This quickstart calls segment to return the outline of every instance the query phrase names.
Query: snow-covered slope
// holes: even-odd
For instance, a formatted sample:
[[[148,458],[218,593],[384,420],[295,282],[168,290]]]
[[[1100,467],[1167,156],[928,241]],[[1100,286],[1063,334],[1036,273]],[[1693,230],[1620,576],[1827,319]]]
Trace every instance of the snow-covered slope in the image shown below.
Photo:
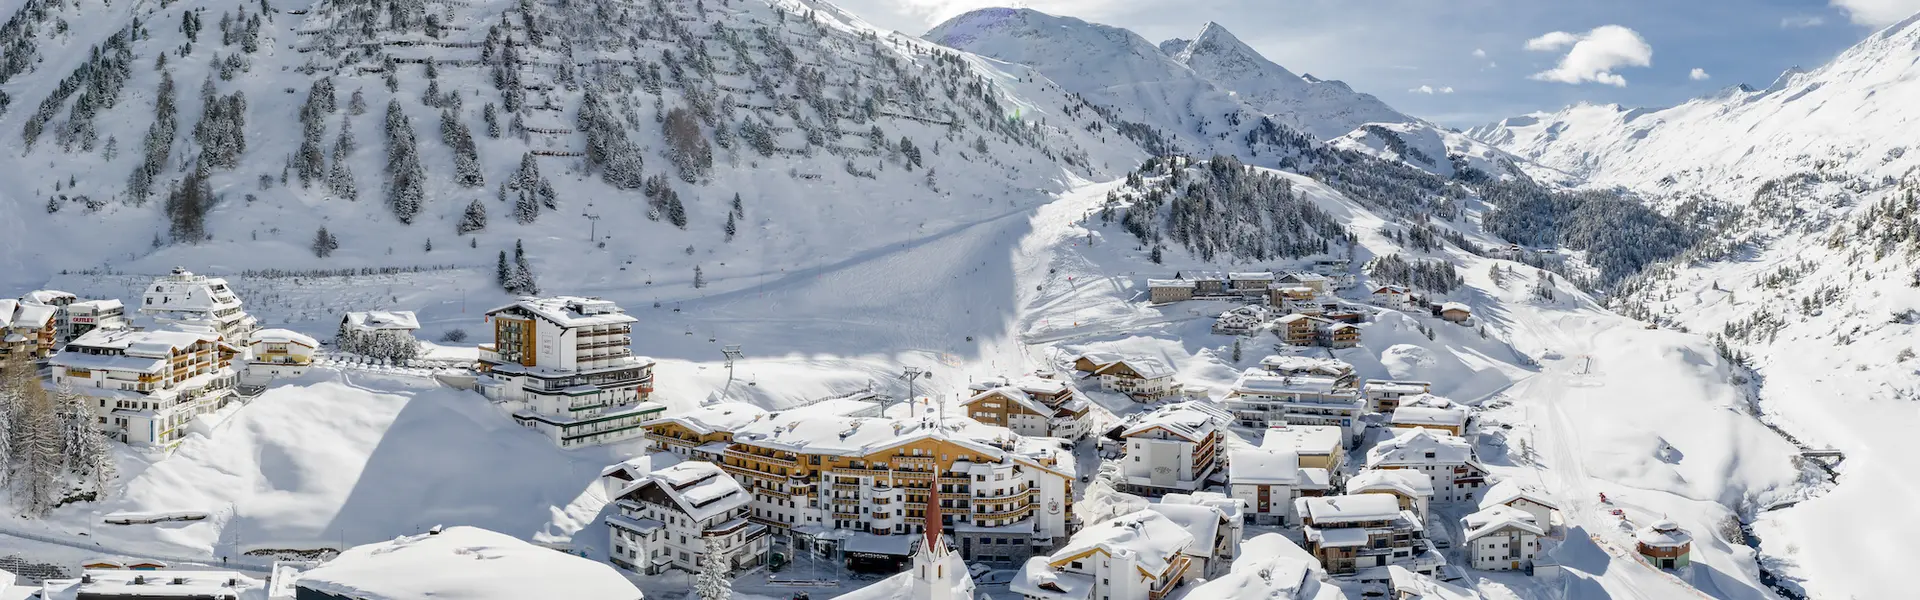
[[[825,3],[797,0],[614,2],[568,5],[500,0],[400,5],[394,12],[355,0],[321,0],[258,14],[258,3],[235,0],[182,0],[168,3],[79,1],[11,3],[32,26],[17,38],[38,57],[0,86],[12,103],[0,118],[0,169],[13,174],[0,185],[0,281],[30,286],[60,270],[106,266],[148,274],[183,264],[201,271],[448,264],[483,267],[522,239],[541,284],[551,290],[691,282],[695,265],[713,282],[830,264],[881,247],[1038,203],[1081,178],[1105,178],[1139,160],[1138,147],[1088,130],[1098,115],[1060,113],[1068,93],[1031,71],[877,30]],[[217,95],[245,94],[244,148],[232,167],[212,167],[205,239],[173,240],[165,214],[167,190],[201,158],[202,85]],[[410,120],[425,178],[418,214],[406,226],[389,207],[385,114],[390,101]],[[297,165],[303,140],[300,116],[312,86],[328,77],[336,93],[317,121],[321,174],[341,167],[358,192],[350,199],[321,178],[303,185]],[[130,175],[144,159],[162,72],[171,75],[178,116],[150,196],[129,195]],[[125,73],[124,82],[94,91],[58,85],[88,61],[89,49],[137,21],[143,26],[126,46],[131,60],[92,73]],[[529,155],[556,198],[528,218],[516,219],[519,189],[502,190]],[[481,182],[460,182],[455,154],[441,134],[442,112],[472,131]],[[663,118],[687,108],[712,166],[671,147]],[[605,105],[612,133],[590,146],[581,110],[588,95]],[[250,39],[223,32],[223,18],[242,12],[261,23]],[[475,200],[489,213],[485,229],[462,235],[457,227]],[[309,247],[323,225],[340,244],[327,259],[315,258]],[[332,157],[343,128],[351,128],[356,147]],[[22,142],[31,122],[44,131],[30,147]],[[482,116],[495,105],[498,138]],[[191,40],[181,25],[189,13],[197,18]],[[609,172],[624,165],[631,177],[616,183]]]
[[[1916,262],[1912,209],[1920,157],[1909,148],[1919,131],[1920,16],[1873,34],[1819,69],[1788,71],[1764,90],[1738,86],[1664,110],[1637,110],[1587,105],[1506,120],[1470,132],[1474,137],[1567,173],[1590,187],[1629,187],[1662,204],[1702,197],[1741,208],[1697,249],[1624,284],[1615,306],[1630,314],[1721,338],[1725,353],[1745,361],[1755,371],[1752,403],[1772,424],[1808,448],[1843,451],[1836,480],[1823,483],[1818,494],[1798,502],[1749,507],[1764,559],[1785,581],[1817,598],[1893,597],[1907,594],[1895,573],[1912,553],[1904,541],[1920,535],[1920,523],[1906,507],[1920,501],[1911,479],[1920,467],[1904,444],[1920,422],[1911,400],[1920,382],[1911,364],[1920,298],[1914,292]]]
[[[1600,186],[1622,185],[1661,195],[1706,192],[1728,202],[1747,202],[1767,180],[1795,173],[1818,171],[1838,173],[1878,187],[1884,177],[1899,177],[1920,163],[1920,153],[1909,153],[1910,140],[1920,129],[1920,114],[1911,109],[1920,98],[1920,20],[1911,19],[1875,33],[1825,65],[1809,71],[1789,70],[1764,90],[1738,86],[1667,109],[1629,109],[1611,105],[1577,105],[1557,112],[1526,115],[1473,129],[1469,134],[1514,154]]]
[[[1518,176],[1532,177],[1537,180],[1557,183],[1565,181],[1565,177],[1546,168],[1535,165],[1524,167],[1508,153],[1478,139],[1425,122],[1368,124],[1328,142],[1335,148],[1359,152],[1385,160],[1400,161],[1445,177],[1464,177],[1460,171],[1471,169],[1489,177],[1504,178]]]

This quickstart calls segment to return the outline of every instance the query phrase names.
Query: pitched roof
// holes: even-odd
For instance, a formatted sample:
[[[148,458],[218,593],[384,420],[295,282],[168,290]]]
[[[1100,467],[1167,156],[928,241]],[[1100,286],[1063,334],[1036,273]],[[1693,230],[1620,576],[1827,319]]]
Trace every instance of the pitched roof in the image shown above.
[[[1482,597],[1479,593],[1469,589],[1447,583],[1407,569],[1399,565],[1388,566],[1390,584],[1397,598],[1408,600],[1477,600]]]
[[[1326,598],[1346,598],[1335,586],[1321,583],[1319,576],[1322,571],[1318,561],[1295,543],[1278,533],[1266,533],[1249,538],[1242,544],[1240,554],[1231,565],[1229,573],[1200,584],[1187,593],[1188,598],[1218,600],[1246,599],[1311,600]]]
[[[1194,542],[1187,554],[1211,558],[1213,553],[1214,542],[1219,532],[1221,523],[1229,518],[1226,512],[1216,507],[1199,504],[1171,503],[1162,502],[1149,505],[1147,509],[1160,514],[1187,530]]]
[[[1413,469],[1365,469],[1346,481],[1346,493],[1357,494],[1375,491],[1390,491],[1413,497],[1430,497],[1434,495],[1433,479],[1429,474]]]
[[[1138,357],[1127,357],[1104,365],[1095,373],[1102,374],[1123,365],[1144,379],[1158,379],[1172,376],[1174,372],[1172,368],[1156,358]]]
[[[576,327],[637,322],[636,318],[627,314],[613,302],[596,298],[568,296],[557,296],[544,298],[526,297],[512,304],[487,311],[488,316],[510,309],[517,308],[565,327]]]
[[[667,416],[644,423],[643,425],[651,425],[667,423],[676,423],[702,435],[725,431],[735,431],[768,415],[768,411],[755,405],[743,402],[721,402],[692,409],[680,414]]]
[[[250,337],[250,343],[288,343],[301,345],[311,348],[317,348],[319,344],[314,338],[291,330],[274,328],[276,329],[262,329],[254,332]]]
[[[1446,302],[1441,305],[1440,308],[1442,312],[1455,311],[1463,311],[1471,313],[1471,308],[1466,304],[1458,302]]]
[[[1464,427],[1469,417],[1468,411],[1462,408],[1437,408],[1425,406],[1403,406],[1394,410],[1388,422],[1391,425],[1432,426]]]
[[[1484,492],[1478,504],[1478,508],[1487,508],[1497,505],[1508,505],[1517,500],[1524,499],[1557,510],[1558,506],[1542,491],[1522,484],[1515,480],[1508,479],[1497,483]]]
[[[1471,445],[1462,438],[1431,429],[1410,429],[1401,432],[1391,439],[1379,443],[1368,452],[1367,467],[1378,467],[1384,465],[1416,465],[1461,464],[1474,460]]]
[[[1077,533],[1062,547],[1050,555],[1055,562],[1093,550],[1104,551],[1111,556],[1133,556],[1136,566],[1156,576],[1165,571],[1181,553],[1195,544],[1195,539],[1187,529],[1165,515],[1152,510],[1143,510],[1087,526]]]
[[[1507,529],[1517,529],[1537,535],[1545,535],[1546,531],[1542,524],[1537,523],[1533,515],[1518,509],[1502,505],[1496,505],[1463,517],[1462,523],[1466,541],[1470,542],[1490,534]]]
[[[1295,500],[1302,519],[1309,519],[1320,525],[1331,523],[1345,523],[1392,520],[1400,516],[1402,511],[1396,498],[1382,494],[1352,494],[1333,496],[1302,497]]]
[[[1197,442],[1215,432],[1218,425],[1228,419],[1222,419],[1225,415],[1217,410],[1210,410],[1191,402],[1183,402],[1160,407],[1152,412],[1143,414],[1135,423],[1122,432],[1121,437],[1129,437],[1157,428],[1162,428],[1178,436]]]
[[[1275,425],[1267,428],[1260,446],[1266,448],[1291,450],[1299,454],[1319,455],[1331,450],[1338,453],[1344,434],[1341,427],[1329,425]]]
[[[619,495],[623,499],[649,488],[656,488],[665,493],[672,499],[678,511],[697,521],[725,514],[748,504],[752,498],[737,481],[714,464],[702,461],[686,461],[648,473],[624,488]]]
[[[1269,371],[1282,374],[1337,376],[1351,375],[1355,369],[1351,364],[1337,359],[1291,355],[1270,355],[1261,360],[1261,367]]]

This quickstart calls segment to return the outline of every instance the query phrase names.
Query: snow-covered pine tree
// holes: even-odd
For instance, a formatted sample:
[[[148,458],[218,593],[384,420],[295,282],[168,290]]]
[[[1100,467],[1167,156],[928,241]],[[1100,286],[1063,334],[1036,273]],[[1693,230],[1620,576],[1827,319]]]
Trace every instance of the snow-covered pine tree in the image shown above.
[[[732,213],[740,217],[744,217],[744,214],[742,200],[740,195],[737,191],[732,199],[731,208]]]
[[[487,129],[487,135],[491,138],[497,138],[501,137],[501,128],[496,107],[493,103],[487,103],[483,110],[483,119]]]
[[[506,253],[503,249],[499,254],[496,270],[496,283],[505,289],[511,275],[511,271],[507,259]]]
[[[329,233],[325,226],[322,226],[317,230],[315,238],[311,246],[311,250],[315,253],[316,257],[324,258],[330,256],[339,246],[336,238]]]
[[[725,241],[729,242],[733,240],[737,232],[736,217],[734,213],[729,212],[724,229],[725,233]]]
[[[487,224],[487,214],[484,204],[475,198],[469,203],[457,228],[457,233],[461,235],[484,230]]]
[[[465,187],[479,187],[485,184],[477,156],[477,149],[469,129],[453,110],[443,110],[441,116],[441,129],[443,141],[453,150],[456,170],[456,182]]]
[[[426,201],[425,174],[420,162],[416,139],[410,121],[396,100],[390,100],[387,110],[386,125],[388,157],[386,193],[389,207],[401,223],[409,225],[423,208]]]
[[[177,121],[177,109],[175,104],[174,83],[169,71],[161,70],[159,83],[155,93],[155,119],[144,136],[141,162],[130,175],[127,195],[129,202],[137,206],[144,203],[151,192],[153,180],[165,168],[176,131]]]
[[[239,157],[246,151],[245,126],[246,99],[243,91],[238,91],[224,97],[216,94],[205,98],[202,116],[194,131],[195,139],[201,146],[201,165],[210,169],[231,169],[238,165]]]
[[[45,515],[57,502],[65,470],[64,458],[56,406],[43,388],[35,384],[19,392],[19,401],[16,416],[15,457],[18,461],[16,489],[26,515],[36,517]]]
[[[429,253],[433,250],[433,246],[430,238],[427,238],[424,245],[424,251]]]
[[[514,213],[516,222],[523,224],[529,224],[535,222],[539,215],[541,206],[532,190],[522,190],[516,197],[514,205]]]
[[[676,107],[666,113],[664,123],[665,135],[669,150],[669,157],[683,181],[692,183],[707,175],[712,166],[712,150],[693,114],[685,108]]]
[[[705,536],[700,568],[695,584],[695,591],[700,600],[728,600],[732,599],[731,578],[731,557],[723,548],[718,536]]]
[[[349,115],[360,115],[366,113],[367,107],[363,93],[361,89],[356,89],[350,97],[349,110]]]
[[[692,284],[695,289],[706,287],[706,282],[702,268],[698,264],[694,268],[693,280]]]
[[[206,239],[205,217],[213,201],[212,193],[204,169],[196,168],[188,177],[172,186],[164,207],[169,220],[169,234],[174,242],[196,244]]]
[[[1242,348],[1242,340],[1240,337],[1236,336],[1234,340],[1234,344],[1232,348],[1232,359],[1235,364],[1237,364],[1243,359]]]
[[[618,118],[596,93],[586,93],[578,114],[578,128],[586,134],[586,161],[589,171],[598,171],[607,183],[619,189],[633,189],[641,187],[645,181],[641,152],[626,135],[626,130]]]

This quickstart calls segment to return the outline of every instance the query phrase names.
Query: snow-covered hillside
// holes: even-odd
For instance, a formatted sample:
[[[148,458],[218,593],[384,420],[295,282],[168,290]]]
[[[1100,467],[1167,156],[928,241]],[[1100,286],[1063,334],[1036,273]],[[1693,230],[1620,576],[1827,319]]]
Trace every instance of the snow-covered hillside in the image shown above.
[[[1836,479],[1805,501],[1750,507],[1764,562],[1816,599],[1903,596],[1894,574],[1920,524],[1907,508],[1920,498],[1907,482],[1920,466],[1902,446],[1906,433],[1920,426],[1912,402],[1920,380],[1910,365],[1920,297],[1915,295],[1914,174],[1920,155],[1908,151],[1920,120],[1912,108],[1920,94],[1920,16],[1879,31],[1816,70],[1789,70],[1765,90],[1738,86],[1675,107],[1657,110],[1585,105],[1511,119],[1468,132],[1478,139],[1567,174],[1589,188],[1628,187],[1663,208],[1704,201],[1726,210],[1701,245],[1624,283],[1613,305],[1628,314],[1720,338],[1723,354],[1745,361],[1754,372],[1753,405],[1768,421],[1807,448],[1841,450]]]
[[[1400,113],[1370,94],[1356,92],[1343,82],[1302,77],[1271,61],[1241,41],[1220,24],[1208,22],[1190,43],[1185,44],[1172,58],[1218,88],[1229,91],[1240,101],[1259,113],[1276,117],[1282,124],[1324,140],[1336,138],[1366,123],[1413,124],[1422,121]]]
[[[1385,160],[1403,162],[1445,177],[1476,179],[1462,172],[1469,169],[1487,177],[1508,178],[1519,176],[1554,183],[1563,183],[1566,178],[1547,168],[1536,165],[1526,168],[1506,152],[1473,137],[1424,122],[1368,124],[1329,141],[1329,145],[1339,149],[1355,151]]]
[[[25,130],[42,130],[33,144],[9,143],[0,167],[17,175],[0,182],[0,279],[29,286],[59,270],[105,266],[154,273],[179,263],[203,270],[451,264],[485,266],[522,239],[541,284],[553,288],[689,284],[695,265],[714,283],[818,266],[1044,201],[1079,178],[1105,178],[1143,156],[1134,145],[1089,131],[1098,114],[1063,115],[1068,93],[1032,72],[877,30],[831,6],[795,0],[600,2],[566,5],[498,0],[466,3],[319,1],[270,9],[235,0],[163,2],[15,2],[27,27],[9,39],[34,50],[37,60],[0,85],[12,104],[0,118],[0,135],[23,143]],[[170,186],[211,159],[203,238],[179,240],[166,215]],[[198,134],[208,96],[239,101],[241,120]],[[173,81],[174,124],[161,130],[154,118],[163,72]],[[388,106],[396,107],[417,141],[397,150],[388,140]],[[309,247],[323,225],[339,241],[330,258],[317,259]],[[142,164],[154,164],[152,193],[135,198],[129,185]],[[471,175],[444,121],[473,139]],[[468,232],[473,204],[486,213],[483,229]],[[389,164],[420,163],[418,177]],[[95,45],[111,51],[86,67]],[[317,106],[303,135],[307,105]]]

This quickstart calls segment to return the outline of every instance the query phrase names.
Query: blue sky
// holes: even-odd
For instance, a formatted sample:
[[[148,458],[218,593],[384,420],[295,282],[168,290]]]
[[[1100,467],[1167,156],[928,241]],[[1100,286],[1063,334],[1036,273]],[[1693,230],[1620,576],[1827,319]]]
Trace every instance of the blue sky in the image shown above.
[[[1640,106],[1667,106],[1738,83],[1765,88],[1788,66],[1816,67],[1878,28],[1920,10],[1920,0],[951,0],[835,0],[876,25],[918,34],[949,16],[984,6],[1019,6],[1132,29],[1152,41],[1193,36],[1205,21],[1218,21],[1250,45],[1294,72],[1343,80],[1358,90],[1375,94],[1401,110],[1448,125],[1463,127],[1582,101]]]

